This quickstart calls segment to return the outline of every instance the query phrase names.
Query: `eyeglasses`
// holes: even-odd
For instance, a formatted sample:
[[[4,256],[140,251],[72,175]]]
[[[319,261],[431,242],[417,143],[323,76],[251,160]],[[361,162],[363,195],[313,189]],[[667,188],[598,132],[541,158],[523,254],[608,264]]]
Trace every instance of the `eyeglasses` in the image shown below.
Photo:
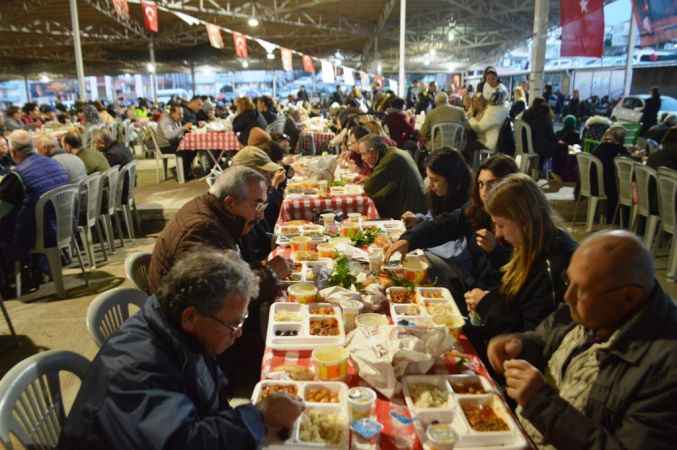
[[[242,328],[248,317],[248,313],[247,313],[241,317],[237,323],[228,323],[221,320],[211,315],[203,315],[213,320],[221,325],[225,328],[234,333]]]
[[[591,294],[597,297],[603,296],[627,287],[631,287],[640,289],[644,289],[646,287],[636,283],[628,283],[616,287],[610,288],[606,290]],[[568,290],[571,285],[571,281],[566,273],[563,273],[562,280],[564,285],[565,291]]]

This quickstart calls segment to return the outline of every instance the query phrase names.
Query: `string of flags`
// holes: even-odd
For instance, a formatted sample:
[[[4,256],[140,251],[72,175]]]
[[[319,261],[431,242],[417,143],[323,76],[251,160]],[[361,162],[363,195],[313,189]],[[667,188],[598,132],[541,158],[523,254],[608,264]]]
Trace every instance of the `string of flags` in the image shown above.
[[[332,83],[336,82],[337,69],[341,70],[344,84],[356,86],[355,72],[359,73],[361,87],[368,90],[370,86],[369,79],[373,79],[380,87],[385,87],[385,80],[383,76],[370,74],[364,71],[358,71],[342,65],[336,65],[328,60],[311,56],[295,50],[289,49],[268,41],[243,34],[225,27],[216,25],[182,12],[175,11],[157,4],[151,0],[140,0],[144,21],[144,26],[147,31],[156,34],[159,30],[159,20],[158,11],[169,13],[177,17],[190,26],[204,25],[211,46],[218,49],[225,49],[222,32],[231,34],[236,55],[240,59],[245,63],[249,56],[248,49],[248,41],[256,41],[266,52],[269,59],[275,59],[275,50],[279,49],[283,70],[288,71],[293,71],[293,53],[301,57],[303,70],[314,75],[316,71],[315,60],[319,60],[320,64],[322,81],[326,83]],[[129,20],[129,9],[128,0],[111,0],[116,14],[125,20]],[[397,81],[388,78],[388,87],[397,93]]]

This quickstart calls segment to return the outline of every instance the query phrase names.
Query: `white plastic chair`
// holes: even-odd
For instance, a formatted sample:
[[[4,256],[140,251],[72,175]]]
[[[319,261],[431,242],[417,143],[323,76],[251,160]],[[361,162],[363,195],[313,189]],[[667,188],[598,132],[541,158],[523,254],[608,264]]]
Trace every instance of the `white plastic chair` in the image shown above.
[[[677,276],[677,171],[665,168],[659,168],[657,177],[658,203],[658,207],[661,224],[657,241],[660,242],[664,234],[670,234],[672,237],[670,246],[667,273],[668,279],[674,280]]]
[[[66,298],[63,280],[61,257],[61,250],[66,249],[70,255],[72,246],[75,247],[79,263],[83,274],[85,270],[80,249],[74,237],[73,219],[75,210],[75,204],[79,195],[79,185],[65,185],[46,192],[38,199],[35,208],[36,241],[31,253],[44,254],[47,258],[49,267],[56,289],[58,298]],[[46,247],[45,240],[45,210],[48,203],[52,204],[55,212],[56,230],[56,243],[54,247]],[[16,272],[16,285],[17,299],[21,299],[21,265],[18,261],[15,266]],[[88,286],[88,281],[86,277],[85,281]]]
[[[586,224],[586,232],[590,232],[596,215],[599,203],[607,200],[605,192],[603,166],[601,160],[589,153],[581,152],[576,154],[580,184],[580,189],[579,198],[576,203],[575,211],[573,220],[575,221],[578,207],[583,197],[588,197],[588,204]],[[597,176],[597,195],[593,195],[591,171],[594,164]]]
[[[128,279],[133,282],[136,288],[149,294],[148,271],[152,255],[150,252],[136,252],[129,255],[125,258],[125,274]]]
[[[132,304],[142,308],[149,294],[134,288],[118,288],[101,293],[90,303],[87,313],[87,328],[92,338],[99,348],[102,346],[106,339],[116,332],[130,316],[129,306]]]
[[[450,147],[458,151],[462,150],[464,145],[465,131],[462,124],[454,122],[443,122],[433,125],[431,131],[431,152],[446,147]]]
[[[638,197],[637,213],[633,223],[632,229],[637,232],[639,228],[639,220],[642,216],[645,220],[645,228],[643,241],[647,248],[652,248],[652,245],[660,219],[660,215],[652,214],[651,209],[651,196],[650,189],[652,178],[655,183],[658,176],[653,168],[639,164],[635,166],[635,174]]]
[[[105,171],[102,175],[105,196],[101,212],[100,219],[104,224],[104,231],[108,240],[111,253],[115,253],[114,234],[112,219],[115,215],[116,207],[116,199],[119,181],[120,180],[119,171],[119,166],[116,165]],[[121,230],[120,231],[120,235],[121,245],[124,245],[122,237]]]
[[[78,228],[81,239],[85,246],[91,268],[96,268],[96,256],[94,250],[94,244],[92,232],[93,227],[96,231],[99,240],[104,259],[104,262],[108,260],[106,249],[106,242],[103,234],[101,230],[101,225],[98,219],[101,213],[102,197],[103,192],[102,187],[102,173],[96,172],[87,176],[80,184],[80,190],[85,192],[86,204],[86,209],[83,223]]]
[[[0,441],[5,449],[13,450],[11,436],[15,437],[24,448],[47,450],[56,449],[66,416],[60,384],[60,372],[71,372],[84,381],[90,362],[83,356],[69,351],[59,351],[53,350],[36,354],[15,365],[0,381]]]
[[[513,133],[515,141],[515,159],[521,172],[528,174],[535,179],[539,179],[539,156],[535,151],[533,145],[533,135],[530,125],[521,119],[515,119],[514,124]]]
[[[626,157],[617,157],[613,159],[616,172],[616,176],[618,188],[618,202],[614,214],[613,223],[615,223],[617,215],[621,227],[628,229],[634,220],[636,209],[633,203],[633,189],[632,185],[634,176],[634,168],[637,163],[633,159]],[[628,208],[629,216],[629,223],[624,225],[623,215],[620,209],[622,207]]]
[[[168,177],[168,160],[174,160],[177,174],[177,180],[179,184],[185,183],[185,179],[183,171],[183,165],[180,157],[176,154],[165,154],[161,152],[157,139],[157,130],[152,127],[146,127],[146,133],[150,134],[154,149],[153,149],[156,161],[156,180],[159,184],[161,180],[160,175],[160,166],[163,165],[163,172],[165,181]]]
[[[120,235],[122,245],[124,246],[123,232],[120,217],[121,214],[126,225],[127,237],[132,241],[135,237],[132,213],[129,199],[129,195],[133,195],[133,186],[135,178],[131,176],[131,170],[135,169],[135,162],[133,161],[120,168],[114,204],[115,212],[114,216],[117,228]],[[123,200],[125,181],[127,181],[128,187],[128,198]],[[134,204],[132,199],[131,204]]]

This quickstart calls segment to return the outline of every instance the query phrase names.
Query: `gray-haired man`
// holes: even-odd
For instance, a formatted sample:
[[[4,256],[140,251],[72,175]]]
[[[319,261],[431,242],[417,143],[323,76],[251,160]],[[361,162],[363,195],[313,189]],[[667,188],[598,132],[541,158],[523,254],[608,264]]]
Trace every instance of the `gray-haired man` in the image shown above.
[[[185,449],[224,449],[241,450],[258,448],[266,432],[274,433],[290,429],[304,408],[301,399],[280,393],[274,394],[254,405],[244,405],[233,409],[224,395],[226,379],[213,358],[232,345],[242,334],[242,327],[247,321],[249,300],[257,295],[258,281],[248,266],[232,251],[224,252],[208,248],[199,248],[193,253],[184,255],[164,278],[155,296],[149,298],[140,313],[131,318],[103,346],[94,360],[82,385],[63,431],[59,448],[68,450]]]
[[[239,250],[240,241],[262,218],[267,205],[267,182],[264,176],[250,168],[239,166],[227,168],[219,177],[208,192],[195,198],[183,206],[165,228],[156,241],[149,269],[149,286],[152,292],[156,292],[163,278],[183,255],[193,252],[196,245],[207,245],[220,250]],[[283,279],[289,274],[289,268],[284,259],[278,258],[268,262],[248,261],[260,278],[260,294],[250,307],[252,319],[245,328],[243,338],[238,344],[229,350],[227,356],[229,367],[224,367],[234,388],[247,387],[260,376],[260,363],[264,347],[259,317],[267,317],[261,314],[261,308],[273,301],[278,293],[277,279]]]

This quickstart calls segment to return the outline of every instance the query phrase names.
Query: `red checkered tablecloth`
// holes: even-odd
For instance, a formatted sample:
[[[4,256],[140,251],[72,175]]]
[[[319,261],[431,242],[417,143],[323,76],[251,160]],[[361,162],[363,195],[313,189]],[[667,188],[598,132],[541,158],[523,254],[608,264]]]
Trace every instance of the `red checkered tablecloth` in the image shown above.
[[[308,152],[312,150],[310,146],[310,141],[302,138],[306,135],[311,135],[315,143],[315,148],[318,153],[327,150],[328,143],[335,137],[335,134],[331,132],[303,132],[300,137],[299,144],[301,144],[301,148],[299,150]]]
[[[395,411],[406,416],[411,417],[410,413],[401,394],[391,399],[385,397],[379,394],[376,407],[376,418],[384,426],[381,436],[381,450],[395,450],[394,438],[403,439],[410,439],[411,444],[409,448],[420,450],[422,447],[412,427],[407,434],[400,430],[394,431],[391,419],[390,412]],[[495,385],[482,361],[477,355],[475,349],[465,336],[461,335],[458,340],[463,352],[446,358],[444,366],[436,368],[436,372],[449,373],[463,373],[469,370],[491,381]],[[295,365],[308,368],[312,366],[310,350],[290,351],[280,351],[267,348],[262,361],[262,379],[267,379],[270,373],[275,371],[279,367],[285,365]],[[350,387],[362,384],[353,363],[349,361],[349,375],[347,383]],[[457,366],[458,354],[467,360],[462,367]],[[528,444],[523,450],[529,450],[535,448]]]
[[[347,195],[345,196],[317,197],[307,197],[285,198],[282,204],[278,222],[286,222],[292,220],[307,220],[312,221],[316,213],[326,210],[341,211],[345,214],[352,213],[360,213],[371,220],[378,219],[378,212],[372,199],[365,195]]]
[[[241,146],[234,132],[223,132],[210,131],[202,133],[187,133],[180,142],[178,149],[180,151],[214,150],[229,151],[235,151],[240,150]]]

